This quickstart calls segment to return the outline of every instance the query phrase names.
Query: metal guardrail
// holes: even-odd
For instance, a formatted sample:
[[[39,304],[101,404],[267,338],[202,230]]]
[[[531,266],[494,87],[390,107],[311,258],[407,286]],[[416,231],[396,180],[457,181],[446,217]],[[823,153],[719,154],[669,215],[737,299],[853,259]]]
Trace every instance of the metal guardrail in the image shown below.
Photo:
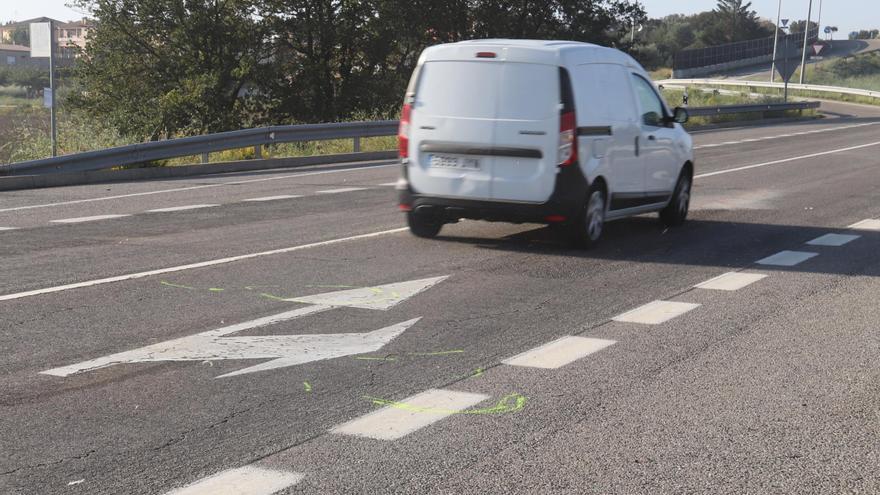
[[[795,110],[800,111],[819,108],[822,104],[817,101],[812,101],[808,102],[799,102],[776,104],[755,104],[733,105],[714,107],[696,107],[687,109],[690,116],[707,116],[731,114],[766,112],[793,111]]]
[[[207,153],[233,149],[255,147],[255,157],[261,158],[261,146],[281,143],[343,139],[353,139],[353,151],[360,152],[360,138],[396,135],[398,128],[398,121],[375,121],[371,122],[359,122],[273,126],[129,145],[44,159],[21,162],[0,166],[0,175],[37,174],[60,172],[74,172],[98,170],[184,156],[202,155],[202,163],[207,162]]]
[[[67,172],[93,171],[177,157],[202,155],[202,163],[207,162],[207,153],[233,149],[255,147],[255,158],[261,158],[261,146],[281,143],[343,139],[353,139],[353,152],[360,152],[360,138],[397,135],[399,121],[375,121],[279,126],[274,126],[136,144],[51,158],[21,162],[0,166],[0,175],[28,175]],[[690,116],[702,116],[741,113],[812,109],[819,106],[819,102],[800,102],[785,104],[740,105],[713,107],[692,107],[688,109]]]
[[[753,81],[710,79],[666,79],[668,80],[655,81],[655,84],[662,85],[691,85],[698,86],[702,85],[717,86],[752,87],[765,88],[776,88],[780,89],[784,88],[784,83],[776,83]],[[880,91],[876,91],[839,87],[818,85],[789,83],[788,90],[798,90],[844,94],[848,95],[872,97],[880,99]]]

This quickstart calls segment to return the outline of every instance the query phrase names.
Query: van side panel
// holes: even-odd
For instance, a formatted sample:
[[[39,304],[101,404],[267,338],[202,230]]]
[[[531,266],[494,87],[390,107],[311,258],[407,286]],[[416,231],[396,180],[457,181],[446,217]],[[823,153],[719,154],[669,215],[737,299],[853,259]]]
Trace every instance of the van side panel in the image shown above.
[[[496,90],[498,99],[494,145],[501,149],[518,150],[517,156],[495,156],[491,194],[494,200],[542,203],[547,201],[553,192],[558,168],[559,112],[559,67],[550,65],[515,63],[503,63],[500,83]]]
[[[574,68],[572,72],[579,127],[583,129],[609,128],[610,135],[603,136],[598,133],[580,133],[579,146],[581,154],[589,153],[595,158],[604,158],[607,168],[604,174],[608,180],[612,196],[624,197],[641,194],[644,190],[644,172],[641,159],[637,156],[636,141],[640,134],[637,118],[637,110],[630,84],[628,71],[625,67],[615,64],[584,64]]]

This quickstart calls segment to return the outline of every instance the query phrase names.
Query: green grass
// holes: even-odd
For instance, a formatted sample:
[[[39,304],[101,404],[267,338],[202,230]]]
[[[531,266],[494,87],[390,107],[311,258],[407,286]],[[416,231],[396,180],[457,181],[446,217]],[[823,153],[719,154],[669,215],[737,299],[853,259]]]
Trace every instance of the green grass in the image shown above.
[[[741,92],[737,94],[727,94],[706,92],[697,87],[688,87],[689,107],[708,107],[743,104],[769,104],[782,102],[782,98],[775,95],[768,95],[756,98],[750,96],[749,92]],[[690,129],[710,124],[759,120],[765,118],[772,118],[816,115],[814,110],[807,110],[802,113],[798,111],[778,112],[755,112],[736,114],[723,114],[725,115],[691,117],[685,127]],[[682,101],[683,89],[675,88],[663,88],[662,94],[671,107],[680,106]]]

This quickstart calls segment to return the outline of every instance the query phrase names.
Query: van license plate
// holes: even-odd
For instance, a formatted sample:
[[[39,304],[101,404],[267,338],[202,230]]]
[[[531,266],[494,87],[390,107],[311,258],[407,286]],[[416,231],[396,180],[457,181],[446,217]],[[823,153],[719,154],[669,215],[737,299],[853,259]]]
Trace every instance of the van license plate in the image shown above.
[[[431,155],[430,158],[430,167],[471,170],[479,170],[479,159],[458,157],[443,155]]]

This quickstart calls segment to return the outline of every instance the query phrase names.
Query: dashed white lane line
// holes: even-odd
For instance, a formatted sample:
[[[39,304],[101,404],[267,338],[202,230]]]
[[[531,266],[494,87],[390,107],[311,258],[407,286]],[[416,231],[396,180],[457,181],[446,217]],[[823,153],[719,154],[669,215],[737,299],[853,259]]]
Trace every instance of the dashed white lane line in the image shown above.
[[[701,304],[667,301],[654,301],[625,313],[612,318],[612,321],[655,325],[663,323],[697,308]]]
[[[719,143],[700,145],[694,146],[694,149],[712,148],[716,147],[747,143],[770,140],[784,138],[822,133],[876,125],[880,124],[877,122],[870,122],[868,123],[857,124],[842,126],[838,126],[801,132],[783,134],[778,135],[744,139],[736,141],[730,141]]]
[[[271,201],[288,199],[301,198],[301,195],[278,195],[276,196],[272,196],[253,198],[245,199],[241,201],[245,202],[266,202]]]
[[[110,214],[106,215],[102,215],[83,217],[63,219],[53,220],[50,222],[55,223],[70,224],[75,223],[79,223],[112,219],[127,217],[132,215],[124,214]]]
[[[17,230],[17,228],[13,227],[0,227],[0,231],[6,231]]]
[[[731,291],[735,291],[743,288],[767,277],[765,274],[729,272],[694,286],[697,288],[713,290]]]
[[[358,191],[365,190],[368,188],[352,187],[350,188],[342,188],[323,190],[316,191],[316,194],[334,194]]]
[[[847,228],[857,230],[880,231],[880,220],[876,219],[867,219],[851,225]]]
[[[252,253],[200,262],[185,265],[181,265],[105,278],[21,292],[4,295],[0,295],[0,301],[14,300],[28,297],[105,284],[194,269],[219,265],[256,258],[293,252],[313,248],[337,244],[355,240],[373,238],[403,232],[409,228],[399,228],[318,242],[267,251]]]
[[[487,395],[447,390],[431,389],[375,411],[333,428],[330,433],[364,437],[380,440],[395,440],[475,405],[489,398]]]
[[[760,265],[777,266],[795,266],[814,257],[818,256],[819,253],[795,251],[782,251],[773,255],[755,262]]]
[[[174,212],[201,209],[215,207],[220,206],[217,204],[196,204],[194,205],[189,205],[163,208],[147,210],[147,213],[155,213]]]
[[[834,234],[826,234],[810,241],[806,243],[807,245],[839,247],[849,243],[861,237],[862,236],[856,235]]]
[[[785,163],[799,160],[812,158],[861,149],[880,145],[880,141],[861,145],[838,149],[783,159],[744,166],[712,172],[695,175],[694,179],[708,177],[747,170],[757,168]]]
[[[255,179],[244,180],[177,188],[101,197],[42,204],[15,207],[0,209],[0,212],[7,212],[68,205],[111,200],[145,196],[160,194],[181,192],[234,185],[241,185],[271,181],[277,180],[294,179],[308,176],[360,171],[381,168],[398,167],[400,164],[395,163],[391,164],[386,164],[363,166],[337,170],[327,170],[301,173]]]
[[[549,369],[556,369],[615,344],[616,341],[574,336],[566,336],[515,356],[501,362],[505,364],[516,366]]]
[[[247,466],[221,472],[181,488],[170,491],[165,495],[270,495],[297,484],[304,478],[304,474],[262,468],[251,466]]]
[[[378,184],[378,186],[387,187],[393,187],[397,185],[397,182],[389,182],[391,183],[386,183]]]

